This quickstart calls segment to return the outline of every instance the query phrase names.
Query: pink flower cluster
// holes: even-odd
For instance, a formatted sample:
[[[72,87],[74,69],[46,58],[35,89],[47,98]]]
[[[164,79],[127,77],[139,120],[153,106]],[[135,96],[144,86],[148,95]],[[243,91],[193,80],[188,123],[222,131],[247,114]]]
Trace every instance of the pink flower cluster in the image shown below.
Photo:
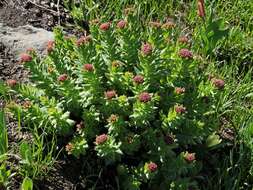
[[[53,51],[55,44],[55,42],[53,41],[48,41],[47,46],[47,52],[50,53]]]
[[[99,28],[101,29],[99,30],[106,31],[110,29],[110,23],[108,22],[104,23],[102,23]]]
[[[180,105],[176,105],[175,108],[176,113],[182,114],[186,112],[186,108],[184,106]]]
[[[175,89],[175,93],[179,95],[185,93],[185,88],[177,87]]]
[[[145,103],[149,102],[151,99],[151,95],[150,94],[146,92],[142,92],[139,96],[139,101]]]
[[[152,53],[153,49],[151,45],[152,44],[146,43],[144,43],[141,48],[141,51],[143,55],[148,55]]]
[[[67,80],[68,79],[68,75],[67,74],[63,74],[58,77],[58,81],[63,82]]]
[[[111,91],[106,91],[105,94],[106,99],[110,100],[111,99],[115,97],[117,96],[115,95],[117,95],[115,90],[109,90]]]
[[[121,20],[117,23],[117,27],[120,29],[124,29],[127,25],[127,21],[123,20]]]
[[[141,75],[136,75],[133,79],[134,83],[138,84],[142,84],[144,81],[144,77]]]
[[[225,85],[225,84],[224,80],[220,79],[213,78],[212,81],[213,85],[217,88],[219,89],[223,89]]]
[[[28,54],[24,53],[22,54],[21,54],[20,58],[20,62],[23,63],[32,61],[32,56]]]
[[[179,52],[179,56],[186,59],[192,59],[193,57],[193,55],[191,51],[187,49],[181,49]]]
[[[88,36],[83,36],[79,38],[76,42],[76,44],[78,47],[84,44],[86,44],[92,41],[92,37],[90,35]]]
[[[94,71],[94,66],[91,64],[85,64],[83,67],[85,71],[91,72]]]
[[[96,144],[99,145],[104,143],[108,140],[108,136],[105,134],[103,134],[96,137]]]
[[[196,158],[195,153],[189,153],[187,152],[184,157],[184,158],[188,163],[192,163],[195,159],[196,161]]]
[[[8,79],[6,82],[7,85],[11,87],[15,86],[17,83],[17,81],[13,79]]]
[[[158,167],[156,163],[152,162],[151,162],[147,165],[147,169],[151,172],[155,172],[156,171]]]

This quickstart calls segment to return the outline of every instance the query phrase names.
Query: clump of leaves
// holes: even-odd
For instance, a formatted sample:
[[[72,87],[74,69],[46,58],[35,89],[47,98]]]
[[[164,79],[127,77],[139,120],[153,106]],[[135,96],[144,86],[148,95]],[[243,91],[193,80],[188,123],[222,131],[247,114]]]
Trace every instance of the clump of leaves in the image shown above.
[[[119,178],[121,189],[140,189],[144,187],[155,189],[187,189],[199,186],[194,178],[201,171],[202,148],[206,147],[206,139],[211,139],[210,135],[214,135],[218,123],[215,111],[216,98],[225,85],[222,79],[207,76],[196,57],[197,53],[191,51],[191,47],[188,41],[180,35],[180,29],[172,22],[150,24],[146,29],[142,30],[134,14],[128,14],[124,19],[119,21],[101,22],[90,26],[91,35],[80,37],[80,39],[65,37],[59,28],[55,30],[55,43],[50,42],[50,49],[47,57],[41,60],[34,51],[26,55],[21,60],[30,73],[31,84],[16,84],[10,86],[26,103],[9,107],[20,109],[26,123],[33,122],[43,131],[49,134],[55,132],[61,137],[66,139],[66,151],[77,158],[95,150],[99,159],[105,159],[105,166],[113,166]]]

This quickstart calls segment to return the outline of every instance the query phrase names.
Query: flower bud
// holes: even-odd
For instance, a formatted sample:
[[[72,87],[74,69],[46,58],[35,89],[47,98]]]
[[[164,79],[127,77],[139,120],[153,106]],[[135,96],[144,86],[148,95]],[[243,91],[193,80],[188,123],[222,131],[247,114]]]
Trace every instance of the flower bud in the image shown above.
[[[205,13],[204,0],[198,0],[198,15],[202,18],[206,17],[205,16]]]
[[[212,81],[213,85],[217,88],[219,89],[223,89],[225,85],[225,84],[224,80],[220,79],[213,78]]]
[[[187,59],[192,59],[193,57],[193,55],[191,51],[187,49],[181,49],[179,52],[180,57]]]

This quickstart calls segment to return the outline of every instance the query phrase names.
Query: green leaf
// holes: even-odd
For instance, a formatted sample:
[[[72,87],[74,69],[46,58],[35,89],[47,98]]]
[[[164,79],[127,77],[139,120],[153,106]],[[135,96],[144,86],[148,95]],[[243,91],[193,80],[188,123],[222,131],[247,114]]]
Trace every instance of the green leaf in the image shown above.
[[[7,130],[5,122],[5,119],[4,112],[0,110],[0,132],[1,130],[0,137],[0,155],[2,155],[6,153],[8,149],[8,141]]]
[[[28,177],[24,178],[24,179],[22,183],[21,190],[33,190],[33,183],[32,179],[31,179]]]
[[[221,143],[222,141],[219,136],[220,135],[213,134],[209,136],[208,137],[206,141],[206,146],[210,148],[211,147],[215,146]]]
[[[23,160],[29,163],[31,163],[32,159],[32,156],[31,149],[28,143],[27,142],[23,142],[20,146],[20,153]]]

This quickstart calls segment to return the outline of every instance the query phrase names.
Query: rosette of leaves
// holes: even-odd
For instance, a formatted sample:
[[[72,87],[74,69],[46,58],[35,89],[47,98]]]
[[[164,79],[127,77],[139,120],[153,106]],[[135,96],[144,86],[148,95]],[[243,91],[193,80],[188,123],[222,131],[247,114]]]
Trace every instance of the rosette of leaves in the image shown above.
[[[198,157],[199,152],[204,145],[207,137],[215,132],[218,123],[216,115],[216,98],[225,85],[221,79],[208,77],[200,66],[199,62],[195,57],[196,53],[190,51],[190,45],[187,40],[180,38],[180,29],[172,22],[147,25],[143,30],[138,23],[138,19],[129,13],[122,21],[103,21],[90,25],[90,35],[79,38],[71,37],[66,38],[59,28],[55,30],[55,42],[49,46],[47,57],[41,60],[31,53],[32,59],[22,62],[30,71],[32,85],[35,90],[31,93],[15,87],[11,88],[25,100],[31,101],[32,105],[36,105],[36,109],[27,109],[26,112],[28,121],[31,114],[34,122],[49,121],[60,129],[66,127],[74,130],[69,133],[74,139],[66,143],[67,151],[78,157],[94,150],[97,152],[98,158],[105,159],[106,163],[114,166],[119,164],[125,168],[119,172],[121,189],[139,189],[145,187],[156,189],[178,188],[181,183],[184,190],[197,186],[194,176],[198,175],[201,168],[201,157]],[[54,111],[52,115],[48,108],[53,106]],[[22,85],[25,90],[28,85]],[[77,128],[72,128],[74,123]]]

